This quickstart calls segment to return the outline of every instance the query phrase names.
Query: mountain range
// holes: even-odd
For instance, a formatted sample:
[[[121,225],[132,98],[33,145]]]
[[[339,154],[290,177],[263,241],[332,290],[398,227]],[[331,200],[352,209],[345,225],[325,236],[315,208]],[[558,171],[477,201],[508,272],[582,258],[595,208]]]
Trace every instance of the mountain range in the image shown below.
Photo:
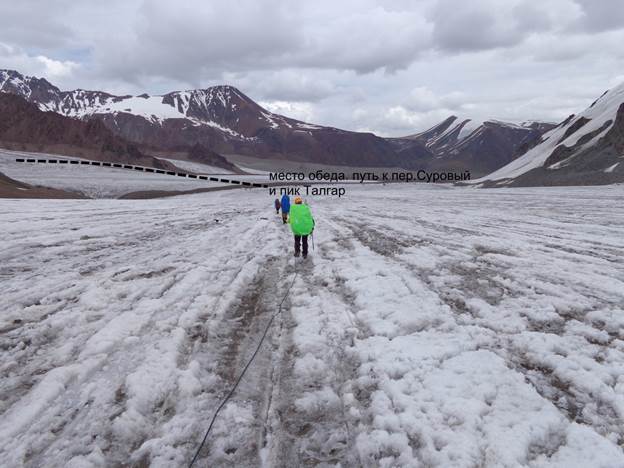
[[[39,109],[82,120],[99,120],[114,133],[148,151],[185,151],[197,143],[221,155],[241,155],[278,162],[284,161],[328,165],[359,167],[398,167],[406,169],[457,170],[472,170],[474,175],[483,175],[501,167],[513,157],[519,148],[536,140],[546,128],[539,124],[517,125],[494,121],[474,123],[468,119],[460,120],[453,116],[426,132],[401,138],[383,138],[370,133],[354,132],[303,122],[268,111],[233,86],[216,86],[205,89],[172,92],[162,95],[117,96],[103,92],[82,90],[62,91],[44,79],[26,76],[12,70],[2,70],[0,74],[0,92],[15,94],[37,105]]]
[[[105,92],[84,90],[62,91],[45,79],[27,76],[11,70],[0,70],[0,93],[16,95],[36,106],[43,113],[59,114],[74,121],[99,122],[115,136],[132,145],[143,155],[164,156],[185,153],[190,160],[200,160],[231,170],[235,168],[230,161],[237,156],[252,157],[277,170],[281,162],[352,167],[402,168],[410,170],[449,171],[468,171],[484,185],[537,185],[593,183],[608,183],[621,180],[623,145],[623,85],[607,92],[587,110],[557,125],[543,122],[512,123],[495,120],[482,121],[463,117],[451,116],[428,130],[397,138],[383,138],[370,133],[355,132],[308,123],[270,112],[233,86],[214,86],[210,88],[171,92],[163,95],[116,96]]]
[[[406,161],[394,152],[389,142],[370,133],[349,132],[334,128],[309,124],[269,112],[232,86],[216,86],[205,89],[174,92],[159,96],[115,96],[104,92],[83,90],[61,91],[44,79],[24,76],[14,71],[0,71],[0,91],[16,94],[35,104],[43,111],[52,111],[65,116],[85,120],[99,119],[114,132],[126,139],[147,148],[157,150],[179,151],[196,144],[201,144],[220,154],[238,154],[261,158],[324,164],[416,168],[410,161]]]

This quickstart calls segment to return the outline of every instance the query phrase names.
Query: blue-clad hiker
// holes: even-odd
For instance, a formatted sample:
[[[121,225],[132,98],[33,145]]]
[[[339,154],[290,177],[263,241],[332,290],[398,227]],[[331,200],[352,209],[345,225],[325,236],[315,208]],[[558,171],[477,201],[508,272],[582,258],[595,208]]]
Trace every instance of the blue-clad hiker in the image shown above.
[[[290,199],[288,195],[284,194],[281,199],[281,206],[283,223],[286,224],[288,220],[288,216],[290,209]]]

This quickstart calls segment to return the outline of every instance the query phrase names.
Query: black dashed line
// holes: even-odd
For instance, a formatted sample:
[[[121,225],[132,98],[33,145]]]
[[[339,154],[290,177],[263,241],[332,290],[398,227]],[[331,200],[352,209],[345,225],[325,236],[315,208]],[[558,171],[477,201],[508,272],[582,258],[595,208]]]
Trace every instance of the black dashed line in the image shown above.
[[[104,167],[111,167],[129,169],[138,171],[162,174],[211,181],[245,186],[249,187],[268,188],[268,185],[235,180],[223,179],[187,173],[177,173],[173,171],[166,171],[164,170],[124,164],[96,161],[58,159],[50,159],[16,158],[14,161],[24,163],[42,163],[82,165],[90,165]]]

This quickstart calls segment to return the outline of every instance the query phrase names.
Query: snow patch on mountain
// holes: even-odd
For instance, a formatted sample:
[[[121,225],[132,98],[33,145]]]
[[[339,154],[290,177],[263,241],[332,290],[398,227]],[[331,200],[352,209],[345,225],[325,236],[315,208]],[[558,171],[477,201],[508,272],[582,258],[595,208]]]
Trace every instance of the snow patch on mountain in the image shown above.
[[[483,125],[484,121],[480,120],[466,119],[458,135],[458,140],[460,141],[471,135],[472,133]]]
[[[615,163],[615,164],[609,167],[604,170],[605,173],[609,173],[613,172],[613,170],[621,163]]]
[[[145,98],[141,97],[132,96],[116,102],[109,101],[98,107],[85,109],[83,115],[99,113],[122,112],[133,113],[131,114],[142,116],[150,120],[156,120],[160,121],[171,118],[186,118],[185,114],[181,113],[173,106],[163,103],[163,96],[154,96]]]

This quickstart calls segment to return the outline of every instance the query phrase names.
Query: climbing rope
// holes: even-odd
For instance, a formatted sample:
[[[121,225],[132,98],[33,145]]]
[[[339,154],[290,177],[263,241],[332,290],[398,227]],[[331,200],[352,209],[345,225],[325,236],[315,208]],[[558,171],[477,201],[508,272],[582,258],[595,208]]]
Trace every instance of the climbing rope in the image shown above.
[[[198,457],[212,429],[218,415],[221,410],[233,395],[242,379],[258,353],[274,320],[282,311],[283,304],[288,296],[293,285],[298,275],[297,267],[297,263],[295,262],[293,278],[280,302],[277,310],[271,317],[266,326],[263,334],[255,350],[230,390],[217,408],[212,417],[211,421],[199,446],[192,460],[189,465],[189,468],[192,468]]]

